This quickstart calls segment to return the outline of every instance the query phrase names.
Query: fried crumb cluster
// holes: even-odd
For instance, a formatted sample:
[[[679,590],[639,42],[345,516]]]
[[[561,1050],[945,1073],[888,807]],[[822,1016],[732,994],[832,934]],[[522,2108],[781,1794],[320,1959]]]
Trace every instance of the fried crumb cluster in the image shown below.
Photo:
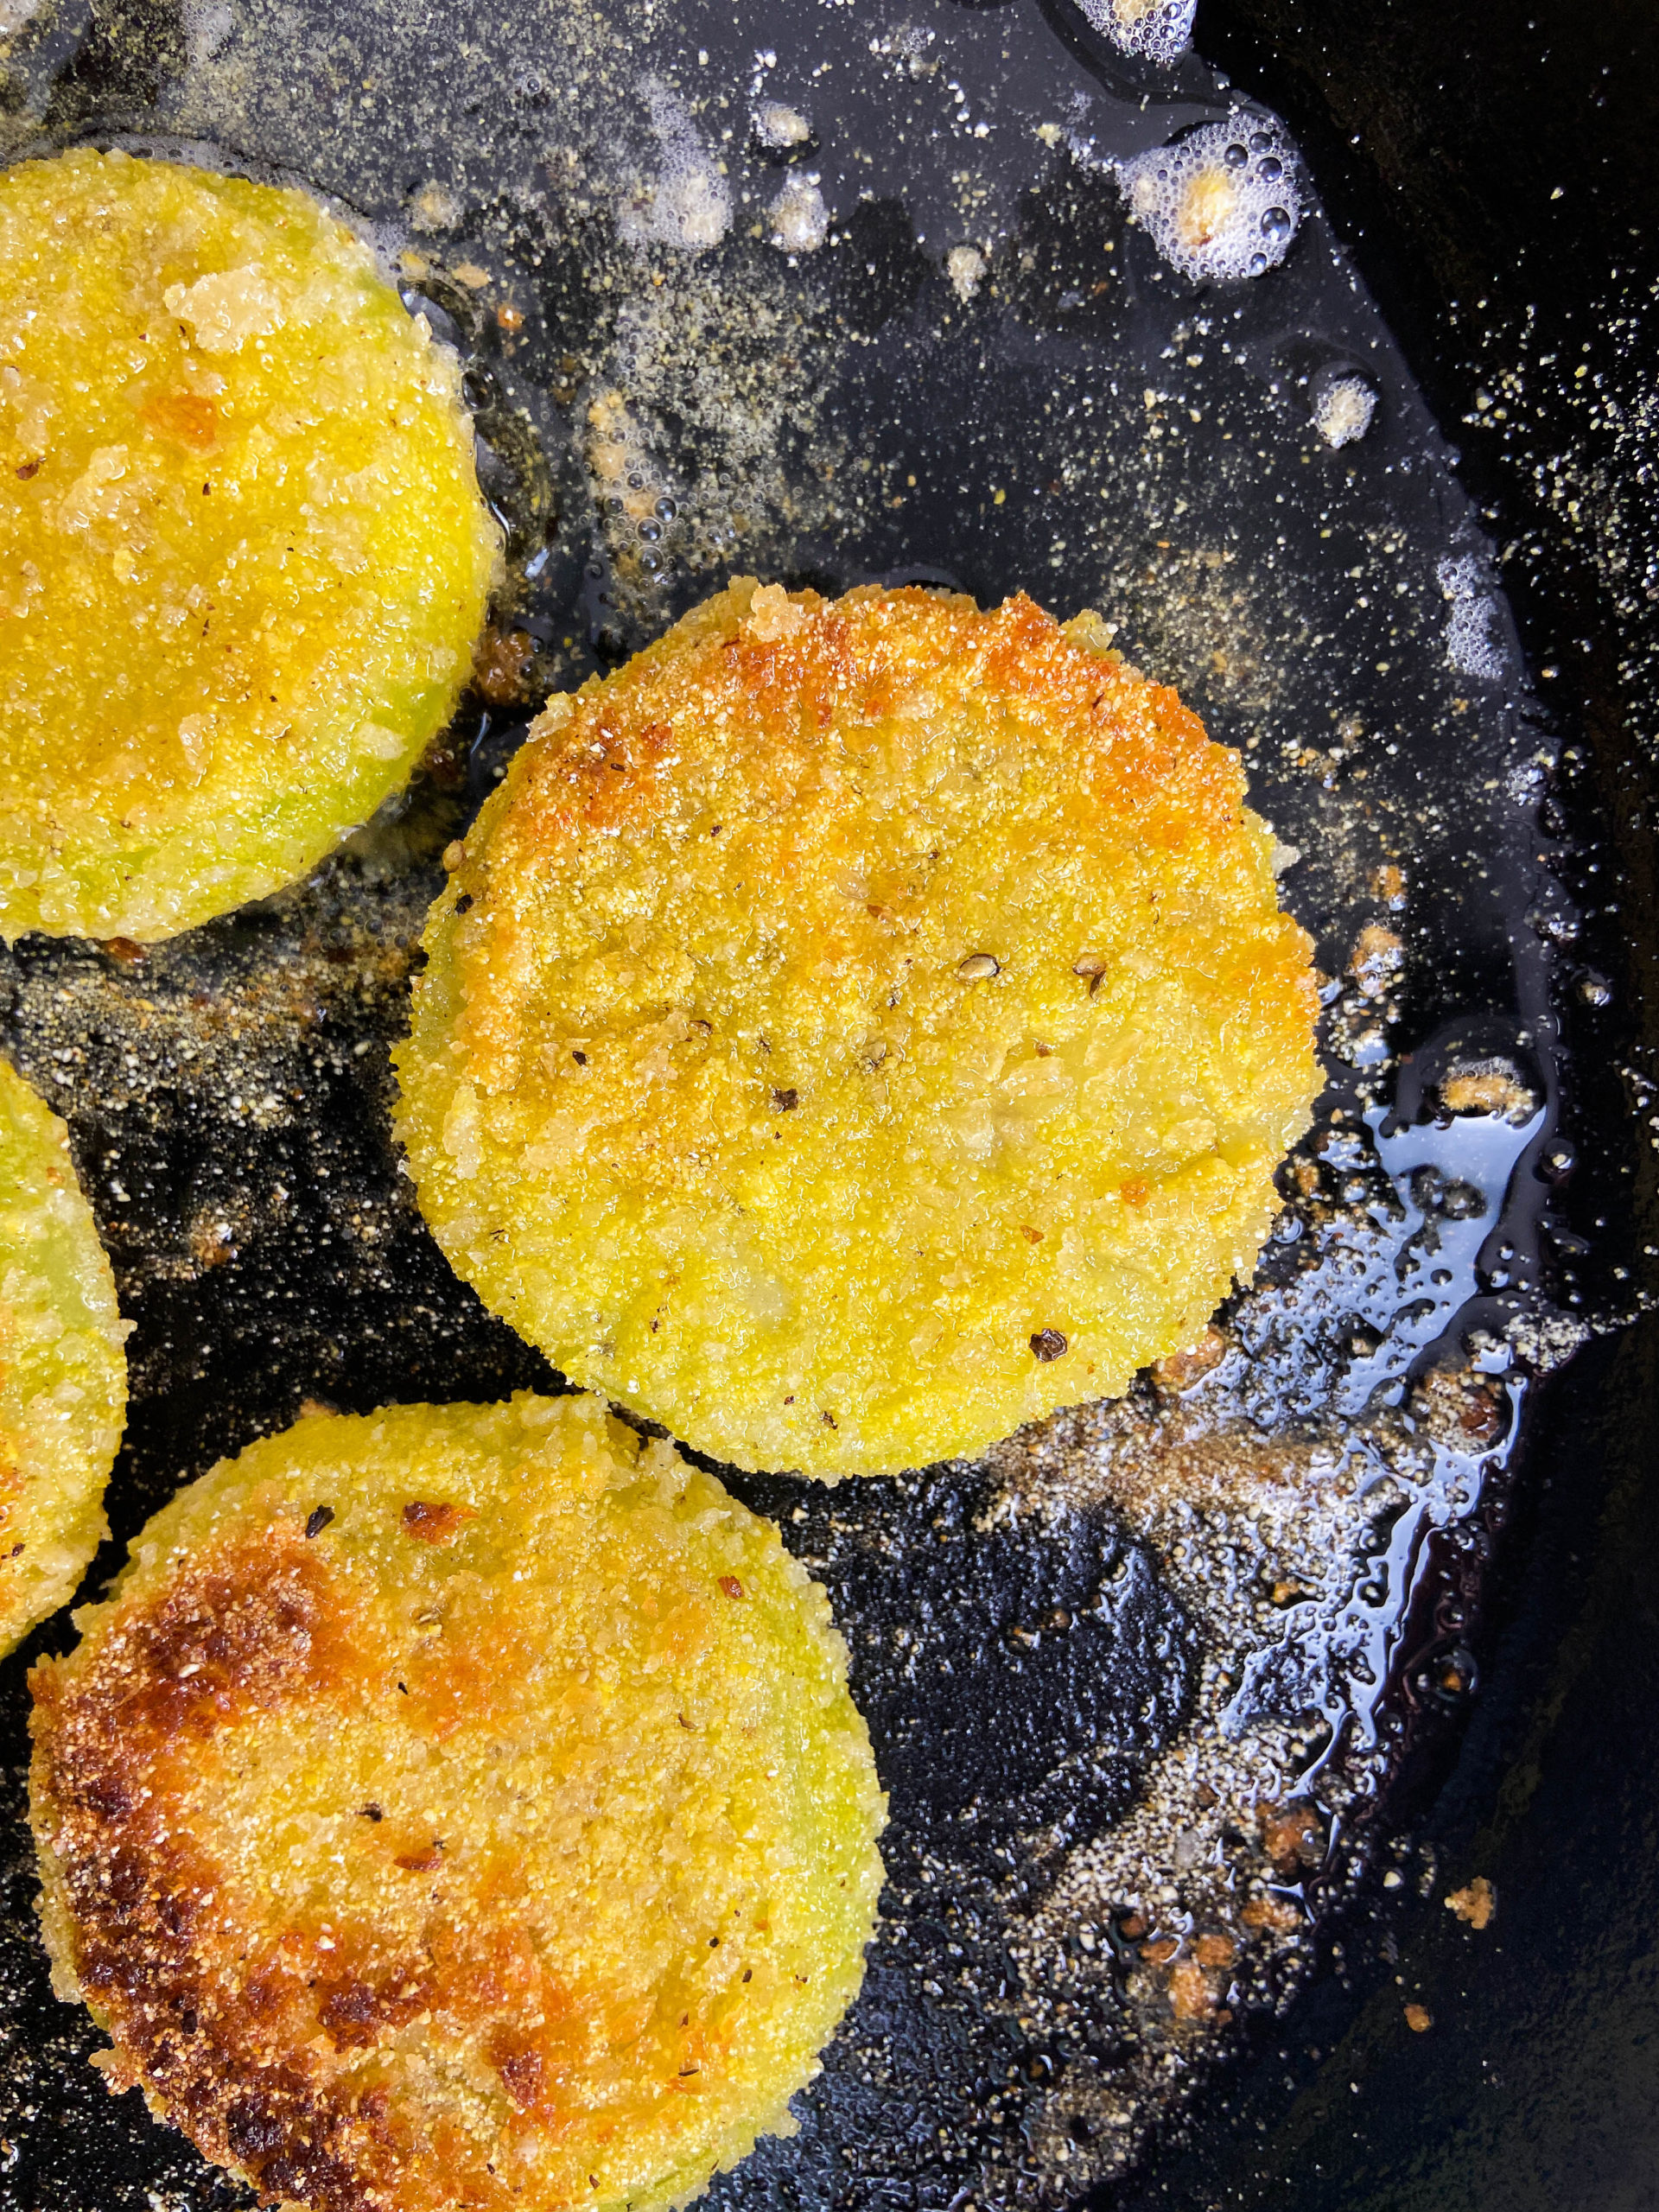
[[[826,1599],[766,1523],[662,1444],[644,1445],[590,1397],[519,1397],[505,1406],[403,1407],[364,1418],[313,1414],[185,1489],[143,1531],[111,1600],[79,1615],[79,1648],[36,1669],[32,1817],[41,1858],[44,1927],[60,1993],[82,1996],[113,2040],[104,2070],[267,2196],[353,2212],[682,2203],[767,2132],[792,2132],[787,2106],[858,1986],[878,1894],[883,1803]]]
[[[463,845],[427,931],[397,1119],[427,1217],[455,1268],[564,1371],[729,1463],[830,1476],[897,1470],[976,1449],[1059,1406],[1119,1392],[1145,1362],[1190,1351],[1236,1274],[1250,1266],[1275,1207],[1271,1172],[1304,1125],[1316,1085],[1308,940],[1276,904],[1270,834],[1243,807],[1243,771],[1174,696],[1125,665],[1096,615],[1061,626],[1022,596],[985,613],[963,596],[865,588],[834,603],[748,579],[702,607],[609,681],[553,700]]]

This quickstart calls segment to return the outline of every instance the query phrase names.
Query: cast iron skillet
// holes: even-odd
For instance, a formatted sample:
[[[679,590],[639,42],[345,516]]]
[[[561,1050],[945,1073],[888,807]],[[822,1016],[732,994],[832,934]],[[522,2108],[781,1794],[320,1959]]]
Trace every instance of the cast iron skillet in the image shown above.
[[[1422,1833],[1400,1902],[1363,1891],[1327,1929],[1328,1969],[1163,2145],[1129,2202],[1251,2202],[1281,2196],[1382,2206],[1647,2202],[1652,2078],[1640,2059],[1651,1987],[1647,1815],[1654,1643],[1643,1606],[1652,1344],[1642,1323],[1580,1353],[1535,1413],[1499,1578],[1473,1639],[1484,1686],[1455,1767],[1445,1736],[1426,1736],[1400,1786]],[[1633,1306],[1652,1233],[1652,1156],[1630,1123],[1652,1020],[1641,993],[1655,942],[1648,766],[1637,733],[1651,726],[1643,518],[1628,489],[1639,461],[1642,346],[1616,316],[1644,296],[1648,86],[1658,74],[1633,20],[1621,48],[1617,13],[1586,25],[1484,7],[1465,22],[1413,3],[1377,18],[1217,6],[1201,15],[1199,48],[1291,123],[1328,207],[1407,347],[1510,562],[1530,658],[1568,748],[1554,833],[1583,918],[1563,972],[1585,1032],[1565,1061],[1581,1162],[1554,1207],[1599,1313]],[[287,912],[228,925],[207,947],[203,980],[263,1020],[300,1019],[314,1108],[312,1133],[238,1155],[224,1114],[185,1096],[99,1118],[117,1073],[118,1032],[51,1030],[38,1011],[56,982],[105,1012],[119,994],[93,956],[25,950],[10,972],[15,1023],[41,1071],[82,1049],[86,1092],[75,1132],[126,1281],[143,1284],[148,1382],[115,1517],[124,1535],[177,1478],[315,1390],[347,1403],[391,1395],[486,1395],[546,1376],[450,1284],[406,1217],[355,1227],[377,1263],[335,1268],[341,1209],[305,1185],[318,1166],[372,1198],[387,1182],[377,1057],[398,1010],[365,935],[364,880],[398,869],[379,848]],[[222,2183],[125,2147],[100,2089],[80,2100],[80,2029],[32,1987],[5,1992],[31,2022],[30,2074],[62,2103],[29,2107],[30,2145],[0,2144],[0,2190],[20,2212],[143,2202],[232,2202]],[[1066,1746],[1065,1718],[1116,1742],[1138,1700],[1183,1695],[1180,1680],[1138,1671],[1152,1645],[1181,1637],[1180,1614],[1152,1576],[1102,1652],[1075,1639],[1027,1678],[1029,1781]],[[215,10],[99,3],[60,73],[54,120],[72,136],[105,114],[139,119],[218,22]],[[940,1732],[874,1660],[866,1682],[899,1797],[935,1821],[954,1818],[963,1771],[988,1791],[990,1847],[1007,1851],[995,1785],[1007,1758],[969,1707]],[[933,1598],[948,1609],[964,1574],[990,1628],[1052,1592],[1013,1540],[972,1540],[973,1487],[939,1478],[932,1492],[953,1536]],[[879,203],[855,241],[871,280],[842,303],[879,331],[925,280],[921,262]],[[271,947],[297,928],[309,982],[337,963],[346,988],[283,1010],[260,997]],[[224,1274],[159,1268],[145,1205],[215,1239],[226,1222]],[[408,933],[444,804],[442,766],[404,835],[416,872],[376,911]],[[877,1626],[930,1589],[841,1559],[842,1585]],[[1441,1908],[1445,1890],[1478,1873],[1497,1884],[1500,1916],[1484,1937],[1466,1934]],[[811,2202],[811,2175],[762,2158],[740,2178],[733,2202]],[[521,533],[574,491],[568,458],[552,438],[548,481],[519,487]],[[601,662],[634,643],[603,594],[575,578]],[[959,2125],[975,2125],[973,2070],[947,2041],[909,2054],[958,2082]],[[1102,1818],[1133,1795],[1135,1764],[1103,1759],[1093,1778]],[[842,2133],[896,2124],[842,2072]],[[1064,0],[1052,0],[1057,38],[1092,67],[1100,51]],[[288,1326],[296,1265],[325,1285],[306,1326]],[[803,579],[843,583],[831,542],[798,550]],[[866,2002],[904,2011],[900,1976],[881,1970]],[[1085,182],[1060,219],[1096,220],[1100,192]],[[1099,1561],[1084,1543],[1067,1561],[1086,1598]],[[867,2171],[861,2202],[914,2201]],[[1408,1993],[1434,2016],[1421,2038],[1402,2024]],[[794,1492],[761,1482],[756,1501],[787,1516]],[[1076,310],[1033,289],[1036,322]],[[474,772],[492,759],[487,721],[472,750]],[[817,1502],[809,1541],[836,1550]],[[1014,2041],[1033,2080],[1051,2058]],[[890,566],[875,538],[863,570]]]
[[[1615,985],[1610,1020],[1580,1020],[1570,1107],[1585,1158],[1575,1199],[1581,1225],[1649,1297],[1656,1286],[1656,1161],[1638,1079],[1659,1050],[1655,548],[1644,400],[1654,358],[1652,289],[1659,268],[1659,39],[1649,10],[1624,3],[1589,10],[1555,0],[1395,0],[1381,10],[1339,0],[1203,0],[1198,43],[1287,118],[1311,159],[1333,215],[1463,454],[1463,473],[1514,550],[1503,572],[1535,667],[1555,670],[1551,700],[1579,756],[1569,794],[1588,917],[1577,952]],[[1544,1389],[1516,1492],[1522,1505],[1478,1643],[1485,1687],[1455,1762],[1421,1777],[1419,1826],[1443,1876],[1432,1894],[1340,1930],[1342,1953],[1127,2204],[1342,2207],[1348,2212],[1635,2212],[1659,2202],[1659,1327],[1650,1312],[1590,1348]],[[1472,1936],[1441,1909],[1442,1890],[1482,1872],[1497,1885],[1501,1913],[1488,1938]],[[1507,430],[1478,423],[1510,368],[1526,372]],[[1436,2024],[1420,2037],[1402,2025],[1402,1983],[1421,1997]]]

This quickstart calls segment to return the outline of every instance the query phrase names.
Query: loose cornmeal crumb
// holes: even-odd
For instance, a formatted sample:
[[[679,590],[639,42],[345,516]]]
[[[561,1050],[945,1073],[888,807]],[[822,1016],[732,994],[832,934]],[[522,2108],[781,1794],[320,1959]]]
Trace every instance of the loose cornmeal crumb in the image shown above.
[[[361,244],[305,194],[173,164],[83,149],[0,174],[0,937],[35,929],[146,941],[177,931],[300,876],[403,784],[459,696],[497,562],[497,531],[479,497],[457,363],[409,315]]]
[[[60,1994],[82,1995],[115,2043],[104,2069],[269,2196],[330,2208],[532,2212],[682,2202],[766,2132],[791,2133],[787,2107],[859,1985],[880,1883],[882,1802],[826,1599],[764,1522],[662,1444],[644,1446],[590,1397],[522,1397],[501,1407],[397,1408],[368,1418],[316,1414],[213,1470],[150,1522],[111,1601],[78,1616],[85,1639],[70,1658],[36,1668],[32,1817],[41,1854],[44,1925]]]
[[[641,1409],[722,1460],[825,1475],[895,1470],[976,1448],[1064,1404],[1119,1392],[1143,1363],[1193,1348],[1234,1275],[1250,1266],[1275,1207],[1271,1170],[1304,1125],[1315,1084],[1308,940],[1277,906],[1268,832],[1243,808],[1243,771],[1168,691],[1127,668],[1094,613],[1061,627],[1021,596],[988,613],[962,596],[864,589],[833,604],[745,579],[696,611],[608,682],[554,700],[464,843],[427,931],[397,1119],[428,1219],[455,1268],[569,1376]]]

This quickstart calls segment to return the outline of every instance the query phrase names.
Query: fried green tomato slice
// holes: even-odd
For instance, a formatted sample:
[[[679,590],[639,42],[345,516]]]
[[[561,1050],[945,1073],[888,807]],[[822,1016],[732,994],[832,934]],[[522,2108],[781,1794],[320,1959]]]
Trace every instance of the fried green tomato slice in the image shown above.
[[[150,940],[185,929],[301,876],[404,784],[456,702],[498,561],[498,531],[480,499],[457,363],[406,310],[363,245],[305,194],[175,164],[85,149],[0,171],[0,936],[33,931]]]
[[[426,931],[397,1120],[426,1217],[457,1271],[564,1371],[728,1463],[825,1475],[898,1470],[979,1448],[1065,1403],[1119,1393],[1142,1363],[1192,1344],[1235,1275],[1250,1265],[1275,1207],[1271,1171],[1305,1123],[1315,1083],[1309,941],[1277,907],[1268,831],[1243,807],[1243,767],[1175,698],[1111,654],[1096,616],[1061,627],[1021,595],[993,612],[924,589],[855,591],[836,603],[741,581],[608,680],[553,700],[464,843]]]
[[[106,1529],[101,1499],[124,1429],[126,1396],[125,1337],[110,1264],[75,1174],[64,1125],[10,1065],[0,1059],[0,1656],[69,1599]]]
[[[792,2132],[788,2107],[859,1986],[880,1884],[883,1802],[826,1599],[762,1521],[662,1443],[645,1445],[589,1395],[491,1406],[404,1407],[366,1418],[315,1414],[210,1471],[149,1522],[109,1602],[77,1615],[84,1639],[69,1658],[35,1669],[32,1816],[43,1873],[42,1921],[60,1993],[82,1996],[115,2044],[105,2069],[265,2196],[328,2212],[520,2212],[680,2204],[769,2132]]]

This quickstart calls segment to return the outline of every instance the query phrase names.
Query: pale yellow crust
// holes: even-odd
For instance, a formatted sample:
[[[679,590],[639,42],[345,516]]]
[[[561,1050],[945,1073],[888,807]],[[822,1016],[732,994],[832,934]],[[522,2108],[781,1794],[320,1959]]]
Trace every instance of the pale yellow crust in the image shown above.
[[[10,1065],[0,1059],[0,1656],[11,1649],[30,1627],[68,1601],[106,1529],[101,1500],[123,1432],[126,1403],[125,1324],[120,1318],[111,1267],[76,1176],[64,1125]]]
[[[0,171],[0,930],[161,938],[302,875],[400,786],[454,708],[499,562],[497,530],[480,499],[458,365],[405,310],[365,246],[305,194],[175,164],[85,149]]]
[[[267,2197],[327,2212],[538,2212],[679,2204],[791,2119],[786,2107],[859,1986],[880,1885],[883,1802],[826,1601],[771,1528],[663,1444],[644,1445],[591,1397],[519,1397],[502,1407],[400,1407],[365,1419],[316,1414],[212,1470],[149,1523],[111,1600],[77,1617],[85,1638],[69,1658],[35,1669],[31,1815],[41,1859],[43,1924],[60,1994],[82,1996],[115,2044],[105,2069]]]
[[[1022,596],[993,611],[926,590],[859,591],[834,604],[741,580],[606,682],[553,701],[469,836],[427,929],[396,1118],[427,1218],[454,1267],[564,1371],[728,1463],[825,1475],[896,1470],[978,1448],[1065,1403],[1119,1393],[1142,1363],[1193,1344],[1236,1274],[1249,1268],[1274,1210],[1272,1169],[1303,1128],[1317,1084],[1308,938],[1277,906],[1269,833],[1243,806],[1243,770],[1175,697],[1122,664],[1092,614],[1061,628]]]

